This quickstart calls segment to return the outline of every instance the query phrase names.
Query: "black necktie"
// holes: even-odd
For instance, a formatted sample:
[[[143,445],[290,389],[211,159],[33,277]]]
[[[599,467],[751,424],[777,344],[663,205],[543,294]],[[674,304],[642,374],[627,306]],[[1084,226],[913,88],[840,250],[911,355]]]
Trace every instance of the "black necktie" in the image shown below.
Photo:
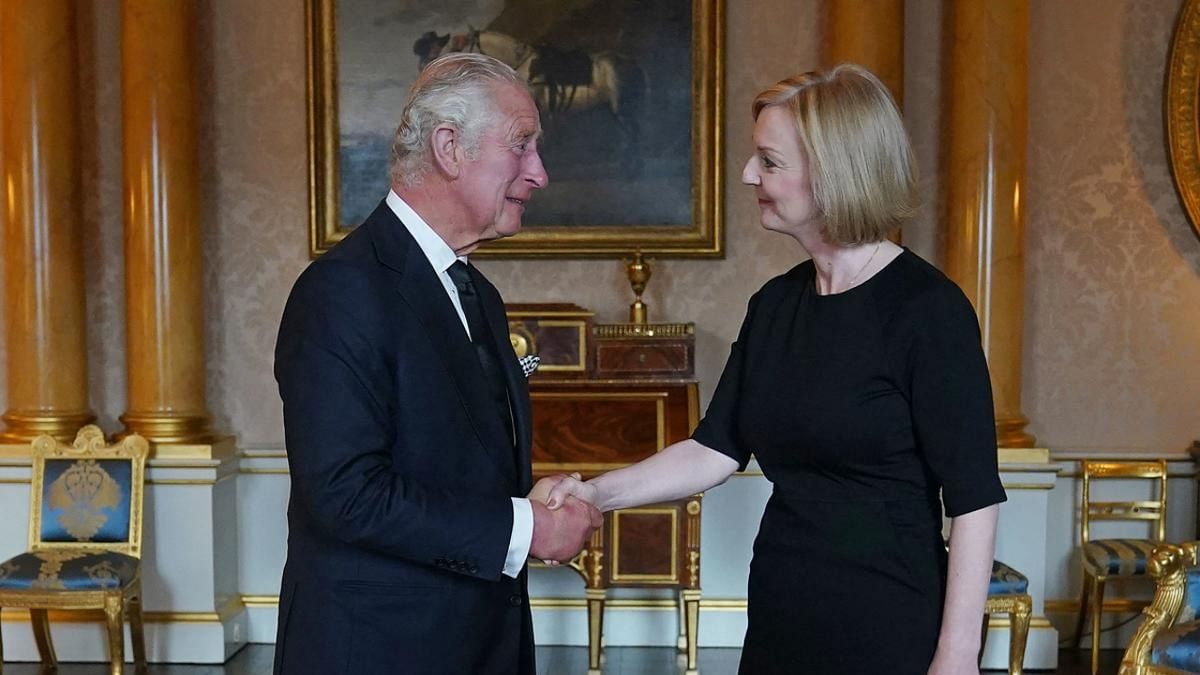
[[[507,433],[510,444],[514,442],[511,414],[504,375],[493,335],[485,318],[480,298],[477,292],[468,267],[463,261],[457,261],[449,267],[447,271],[456,287],[463,312],[466,318],[473,345],[487,382],[488,392]]]

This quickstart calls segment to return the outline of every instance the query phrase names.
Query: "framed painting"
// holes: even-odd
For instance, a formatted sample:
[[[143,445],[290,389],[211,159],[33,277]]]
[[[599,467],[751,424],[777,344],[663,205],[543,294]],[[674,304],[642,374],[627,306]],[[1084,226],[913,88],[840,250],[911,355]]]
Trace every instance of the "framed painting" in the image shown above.
[[[1195,232],[1200,237],[1200,104],[1200,8],[1200,0],[1186,0],[1181,8],[1176,24],[1170,53],[1164,104],[1169,160],[1178,193]]]
[[[568,257],[623,256],[639,248],[645,254],[679,257],[722,257],[721,149],[724,19],[723,0],[306,0],[308,28],[310,251],[315,258],[367,217],[387,192],[390,143],[410,86],[424,62],[450,51],[477,51],[503,60],[525,77],[541,113],[544,135],[543,156],[550,184],[528,203],[520,235],[484,245],[475,255],[519,257]]]

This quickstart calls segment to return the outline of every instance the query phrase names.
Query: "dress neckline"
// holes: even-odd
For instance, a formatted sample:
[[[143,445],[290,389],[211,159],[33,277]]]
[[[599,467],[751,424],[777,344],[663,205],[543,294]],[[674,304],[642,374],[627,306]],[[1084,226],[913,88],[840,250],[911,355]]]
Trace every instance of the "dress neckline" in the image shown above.
[[[830,301],[851,296],[873,284],[878,279],[886,274],[891,268],[896,267],[897,260],[913,254],[907,246],[901,246],[902,252],[871,275],[853,287],[837,293],[827,294],[822,294],[817,291],[816,282],[816,266],[814,260],[811,269],[811,273],[808,277],[807,284],[813,295],[818,299]]]

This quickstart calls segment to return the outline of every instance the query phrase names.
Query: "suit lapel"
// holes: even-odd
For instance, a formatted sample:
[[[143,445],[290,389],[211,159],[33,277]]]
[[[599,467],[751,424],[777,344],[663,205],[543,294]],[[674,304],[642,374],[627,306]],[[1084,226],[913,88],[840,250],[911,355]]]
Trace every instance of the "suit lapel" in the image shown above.
[[[520,476],[522,493],[527,493],[532,488],[531,465],[531,412],[527,380],[521,368],[511,344],[507,319],[499,291],[472,265],[470,271],[476,287],[482,291],[484,313],[493,337],[503,370],[513,416],[513,424],[516,441],[516,460]]]
[[[396,290],[420,321],[434,349],[438,354],[469,417],[477,437],[491,459],[515,485],[522,481],[513,464],[511,447],[505,430],[486,394],[483,370],[458,316],[445,290],[425,255],[404,226],[385,203],[365,225],[370,225],[380,261],[398,273]],[[395,231],[383,233],[384,228]]]

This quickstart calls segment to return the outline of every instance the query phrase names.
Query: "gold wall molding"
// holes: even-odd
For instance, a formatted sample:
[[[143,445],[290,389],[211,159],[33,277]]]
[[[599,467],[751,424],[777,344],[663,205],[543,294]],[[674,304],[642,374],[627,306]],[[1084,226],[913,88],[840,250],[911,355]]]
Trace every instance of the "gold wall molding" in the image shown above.
[[[1112,599],[1106,599],[1103,603],[1103,612],[1108,613],[1126,613],[1139,612],[1150,604],[1150,600]],[[1077,614],[1079,610],[1079,599],[1053,599],[1044,601],[1044,610],[1046,614]]]
[[[1005,629],[1011,628],[1011,621],[1009,617],[1005,615],[994,614],[989,616],[988,628]],[[1044,617],[1035,617],[1031,618],[1029,628],[1037,628],[1042,629],[1054,627],[1052,623]]]
[[[144,620],[148,623],[222,623],[237,615],[247,607],[242,596],[232,596],[227,599],[213,612],[144,611]],[[50,610],[48,614],[51,623],[105,623],[105,617],[103,610],[90,610],[68,611]],[[15,623],[29,622],[29,611],[25,609],[4,608],[0,613],[0,621]],[[276,607],[278,603],[278,597],[274,595]]]
[[[617,598],[605,600],[605,608],[625,611],[662,611],[679,612],[678,601],[668,598]],[[573,611],[587,611],[587,598],[563,597],[530,597],[530,604],[533,609],[548,611],[562,610]],[[747,600],[742,598],[712,598],[700,600],[700,611],[715,612],[745,612],[747,608]],[[243,595],[239,597],[246,608],[277,608],[279,603],[279,595]]]

